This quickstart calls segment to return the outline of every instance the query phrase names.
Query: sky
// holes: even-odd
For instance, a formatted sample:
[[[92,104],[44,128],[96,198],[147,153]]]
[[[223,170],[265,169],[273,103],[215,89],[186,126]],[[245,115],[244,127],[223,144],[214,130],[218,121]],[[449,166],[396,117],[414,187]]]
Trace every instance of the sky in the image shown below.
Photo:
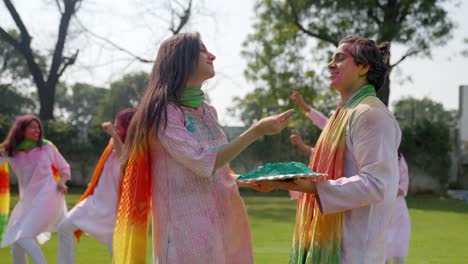
[[[67,83],[84,82],[105,87],[125,74],[137,71],[150,71],[153,65],[139,62],[80,30],[82,24],[90,31],[108,39],[144,58],[154,59],[160,42],[170,36],[168,21],[170,18],[165,10],[172,1],[124,0],[86,0],[78,13],[78,20],[74,20],[67,46],[68,55],[77,49],[81,50],[76,64],[65,72],[64,79]],[[242,43],[251,32],[255,16],[253,8],[254,0],[223,1],[219,0],[194,0],[193,15],[185,31],[199,31],[208,49],[217,56],[215,63],[216,76],[208,81],[204,87],[212,103],[218,111],[219,119],[223,125],[241,125],[241,120],[228,114],[227,108],[233,105],[232,101],[235,96],[243,96],[254,88],[254,84],[247,81],[242,74],[246,64],[245,59],[241,57]],[[403,97],[413,96],[417,98],[428,97],[443,104],[446,109],[457,109],[459,103],[458,94],[460,85],[468,85],[468,57],[460,56],[460,51],[468,46],[463,44],[463,38],[468,38],[468,2],[461,1],[460,7],[449,6],[449,13],[457,27],[453,32],[453,37],[446,46],[434,48],[432,52],[432,58],[424,58],[412,57],[402,62],[392,74],[392,88],[390,101],[393,102]],[[14,4],[22,17],[33,38],[33,46],[37,49],[51,49],[55,42],[59,17],[54,0],[33,1],[29,0],[15,0]],[[0,26],[12,29],[13,23],[3,3],[0,6]],[[392,54],[395,59],[405,51],[399,45],[392,45]],[[325,67],[327,62],[323,62],[316,67]],[[412,81],[401,81],[410,78]]]

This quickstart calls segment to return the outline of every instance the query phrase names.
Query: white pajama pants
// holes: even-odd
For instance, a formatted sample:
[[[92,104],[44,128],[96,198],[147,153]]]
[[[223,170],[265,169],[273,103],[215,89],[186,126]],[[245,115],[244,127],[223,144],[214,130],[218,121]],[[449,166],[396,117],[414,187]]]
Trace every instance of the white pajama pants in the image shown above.
[[[39,245],[35,242],[33,238],[25,238],[21,239],[12,244],[11,251],[13,264],[27,264],[26,254],[28,254],[32,260],[36,264],[47,264],[45,257]]]

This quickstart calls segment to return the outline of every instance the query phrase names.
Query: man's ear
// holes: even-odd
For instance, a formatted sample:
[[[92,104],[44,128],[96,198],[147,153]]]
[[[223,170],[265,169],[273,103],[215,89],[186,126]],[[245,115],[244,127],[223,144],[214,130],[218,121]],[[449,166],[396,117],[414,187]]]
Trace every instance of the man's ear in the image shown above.
[[[368,65],[358,65],[359,69],[359,75],[362,76],[366,75],[368,72],[370,68],[370,66]]]

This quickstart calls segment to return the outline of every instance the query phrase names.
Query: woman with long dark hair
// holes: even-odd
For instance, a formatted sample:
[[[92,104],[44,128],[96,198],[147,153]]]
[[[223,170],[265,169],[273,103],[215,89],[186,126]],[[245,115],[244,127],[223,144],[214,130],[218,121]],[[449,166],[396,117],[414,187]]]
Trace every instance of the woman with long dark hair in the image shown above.
[[[213,65],[215,56],[207,50],[198,33],[186,33],[176,35],[166,40],[161,44],[148,86],[129,128],[122,161],[123,175],[113,245],[113,263],[146,263],[146,243],[148,222],[150,210],[152,214],[153,242],[153,262],[161,264],[170,263],[253,263],[252,249],[250,232],[246,210],[233,177],[229,172],[228,162],[234,158],[251,143],[261,136],[279,133],[290,122],[293,110],[262,119],[233,141],[229,143],[217,119],[216,110],[205,101],[204,93],[200,88],[203,82],[215,76]]]
[[[52,231],[56,231],[58,225],[67,212],[64,194],[69,190],[65,184],[70,178],[70,167],[54,145],[49,141],[43,139],[43,130],[40,120],[32,115],[25,115],[19,117],[12,126],[7,137],[0,146],[0,163],[8,162],[18,179],[19,193],[20,198],[13,210],[1,242],[1,247],[11,246],[12,259],[14,264],[26,264],[26,253],[37,264],[47,263],[40,248],[34,240],[36,238],[40,244],[48,240]]]
[[[128,127],[132,118],[136,111],[136,108],[129,108],[121,111],[117,114],[114,121],[115,126],[110,122],[104,122],[101,126],[111,137],[109,143],[103,152],[96,166],[92,177],[87,189],[79,199],[76,206],[70,211],[60,224],[58,230],[59,247],[58,250],[58,264],[71,264],[76,263],[75,252],[75,236],[78,240],[83,232],[95,238],[99,241],[107,246],[111,255],[112,253],[112,239],[115,221],[117,203],[120,180],[120,164],[119,159],[121,155],[127,132]]]

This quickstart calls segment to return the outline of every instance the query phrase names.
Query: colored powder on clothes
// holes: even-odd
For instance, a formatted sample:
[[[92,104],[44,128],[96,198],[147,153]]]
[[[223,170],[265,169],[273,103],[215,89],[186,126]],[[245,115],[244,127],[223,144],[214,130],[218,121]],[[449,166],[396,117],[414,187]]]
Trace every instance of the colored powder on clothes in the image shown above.
[[[267,163],[263,167],[253,171],[249,172],[238,177],[237,180],[241,180],[252,179],[261,177],[270,176],[290,174],[295,174],[310,173],[313,171],[304,164],[300,162],[280,162],[278,163]]]

